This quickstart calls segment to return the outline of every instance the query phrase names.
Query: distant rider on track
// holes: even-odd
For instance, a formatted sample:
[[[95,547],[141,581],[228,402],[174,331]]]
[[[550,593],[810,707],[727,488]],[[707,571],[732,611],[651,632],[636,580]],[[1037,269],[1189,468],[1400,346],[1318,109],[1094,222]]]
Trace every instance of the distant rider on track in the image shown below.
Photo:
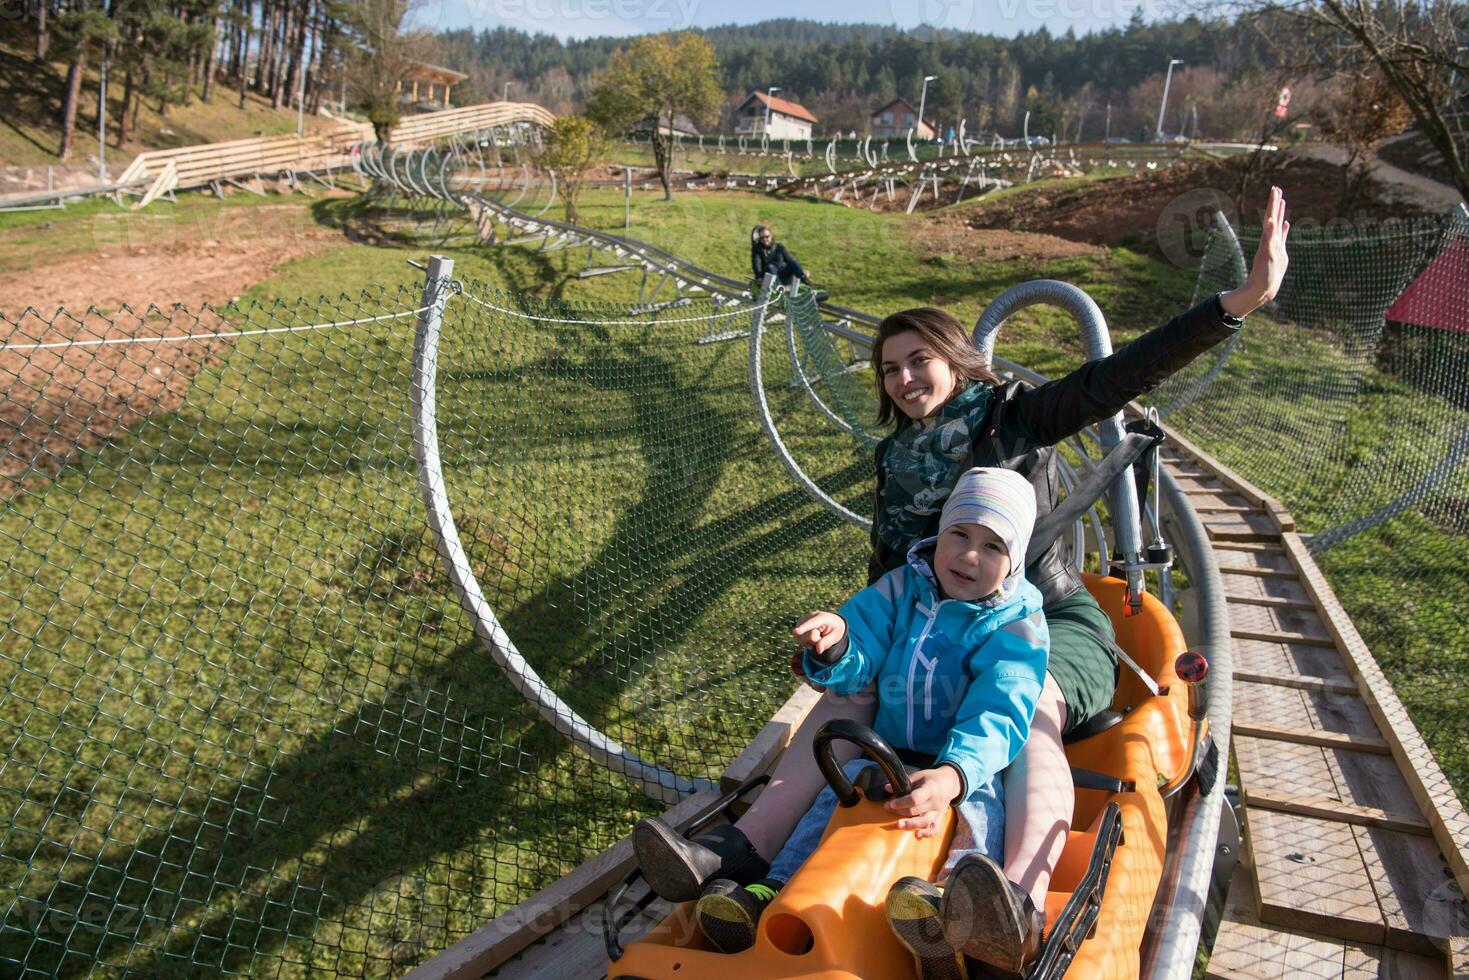
[[[806,286],[814,289],[811,278],[783,244],[775,242],[771,230],[766,225],[758,225],[752,230],[751,261],[757,292],[759,283],[766,274],[775,274],[780,285],[790,290],[796,280],[802,281]],[[820,302],[826,298],[826,291],[817,291],[816,300]]]

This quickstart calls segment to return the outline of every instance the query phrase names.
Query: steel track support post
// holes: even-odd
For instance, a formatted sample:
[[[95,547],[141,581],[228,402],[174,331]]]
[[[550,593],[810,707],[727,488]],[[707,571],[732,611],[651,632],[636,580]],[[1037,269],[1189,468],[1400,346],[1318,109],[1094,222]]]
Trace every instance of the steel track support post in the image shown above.
[[[626,776],[654,800],[671,805],[691,793],[713,786],[708,780],[686,778],[642,760],[585,720],[539,677],[522,655],[489,604],[469,561],[453,517],[439,447],[436,411],[437,362],[445,303],[457,287],[452,282],[453,260],[435,254],[428,263],[414,342],[412,401],[414,448],[420,492],[438,555],[458,600],[473,624],[476,636],[512,685],[535,708],[540,717],[600,765]]]

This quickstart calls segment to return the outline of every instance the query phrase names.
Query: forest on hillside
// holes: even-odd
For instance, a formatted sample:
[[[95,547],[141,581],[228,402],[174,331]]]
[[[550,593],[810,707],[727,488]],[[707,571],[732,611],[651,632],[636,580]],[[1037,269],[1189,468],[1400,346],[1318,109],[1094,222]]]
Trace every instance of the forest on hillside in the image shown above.
[[[965,118],[970,134],[993,131],[1016,136],[1028,111],[1031,133],[1070,139],[1135,138],[1155,124],[1169,59],[1183,59],[1170,84],[1167,132],[1220,138],[1257,136],[1262,119],[1272,108],[1283,77],[1260,32],[1222,20],[1181,19],[1148,24],[1136,12],[1127,26],[1079,36],[1070,31],[1057,35],[1043,29],[1011,38],[948,31],[929,37],[873,25],[837,25],[798,20],[778,20],[699,31],[715,49],[727,98],[723,119],[708,129],[730,132],[732,109],[750,92],[779,85],[782,97],[801,103],[818,118],[817,134],[867,130],[870,111],[897,96],[918,104],[924,75],[938,76],[928,87],[925,116],[943,130]],[[580,110],[610,56],[626,41],[608,37],[563,41],[550,35],[501,28],[441,32],[432,43],[439,62],[471,76],[462,89],[465,98],[498,99],[509,82],[511,98],[538,102],[557,112]]]

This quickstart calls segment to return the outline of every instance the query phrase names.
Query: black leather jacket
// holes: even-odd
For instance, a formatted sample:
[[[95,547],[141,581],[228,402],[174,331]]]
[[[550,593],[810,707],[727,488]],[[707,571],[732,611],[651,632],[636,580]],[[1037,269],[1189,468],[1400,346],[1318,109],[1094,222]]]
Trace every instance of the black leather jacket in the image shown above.
[[[1227,315],[1215,295],[1100,360],[1088,362],[1066,376],[1035,388],[1024,381],[1011,381],[1000,388],[985,421],[974,438],[965,466],[1005,467],[1023,474],[1036,489],[1038,520],[1055,508],[1059,484],[1054,445],[1084,428],[1121,410],[1129,401],[1149,391],[1206,350],[1235,333],[1240,321]],[[1040,590],[1048,606],[1082,589],[1082,582],[1067,545],[1067,535],[1062,535],[1026,569],[1027,578]],[[906,554],[887,547],[873,527],[868,584],[905,562]],[[874,458],[877,474],[874,514],[880,513],[886,475],[882,463],[889,442],[887,438],[877,445]],[[940,515],[935,513],[925,534],[936,534]]]

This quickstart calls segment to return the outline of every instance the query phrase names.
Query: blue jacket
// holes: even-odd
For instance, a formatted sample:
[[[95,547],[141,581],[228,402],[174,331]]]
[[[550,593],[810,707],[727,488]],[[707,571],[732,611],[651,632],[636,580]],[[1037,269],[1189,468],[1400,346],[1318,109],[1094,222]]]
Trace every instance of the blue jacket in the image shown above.
[[[926,538],[910,549],[907,562],[852,597],[839,611],[848,625],[845,639],[823,657],[841,656],[827,665],[806,652],[804,668],[809,679],[840,694],[852,694],[878,681],[878,707],[874,729],[893,746],[931,755],[958,768],[965,781],[961,799],[1012,763],[1026,740],[1047,667],[1049,639],[1040,592],[1023,577],[1009,598],[972,601],[941,599],[931,564],[935,538]]]

